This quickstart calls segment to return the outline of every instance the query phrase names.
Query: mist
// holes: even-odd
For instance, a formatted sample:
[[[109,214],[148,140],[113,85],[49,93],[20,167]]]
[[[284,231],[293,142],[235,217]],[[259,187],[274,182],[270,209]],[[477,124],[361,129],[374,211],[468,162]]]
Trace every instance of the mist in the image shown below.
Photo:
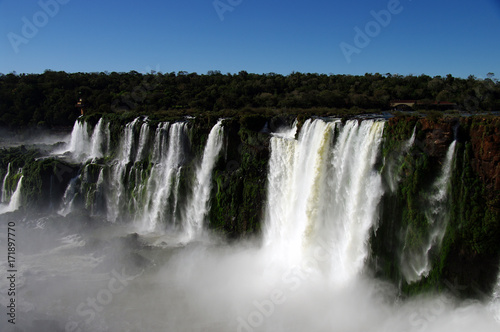
[[[39,148],[50,147],[54,145],[63,145],[68,143],[71,137],[70,132],[64,131],[57,131],[42,129],[36,129],[28,131],[16,131],[16,132],[6,129],[0,128],[0,147],[4,148],[17,147],[23,145],[31,146]]]
[[[19,305],[16,326],[20,331],[305,331],[472,331],[498,331],[499,322],[494,319],[495,309],[498,316],[498,304],[474,301],[457,301],[451,292],[438,296],[423,296],[409,300],[399,299],[396,288],[388,284],[371,278],[368,272],[346,282],[333,282],[334,278],[322,268],[322,254],[291,266],[279,263],[268,247],[250,241],[233,245],[210,237],[201,242],[179,243],[176,238],[156,235],[140,236],[125,227],[74,217],[40,218],[27,223],[18,229],[19,238],[18,257],[20,265],[17,283]],[[7,283],[6,262],[2,260],[0,301],[5,309]],[[2,229],[0,243],[4,244],[6,231]],[[2,215],[3,222],[16,215]],[[9,326],[2,319],[2,331]]]

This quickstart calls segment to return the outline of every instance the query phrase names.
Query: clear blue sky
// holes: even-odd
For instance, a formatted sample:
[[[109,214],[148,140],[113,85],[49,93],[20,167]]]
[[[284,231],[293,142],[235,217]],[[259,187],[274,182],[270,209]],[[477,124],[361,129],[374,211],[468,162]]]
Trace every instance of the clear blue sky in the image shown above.
[[[401,0],[397,8],[397,0],[315,0],[309,1],[219,0],[230,9],[219,15],[212,0],[98,0],[41,0],[41,3],[53,3],[46,14],[37,0],[0,0],[0,73],[40,73],[47,69],[71,72],[132,71],[144,72],[154,69],[161,72],[184,71],[202,73],[212,70],[234,73],[244,70],[255,73],[274,73],[288,74],[293,71],[319,73],[349,74],[384,73],[444,75],[485,77],[489,71],[500,77],[500,0],[457,1],[445,0]],[[391,4],[400,12],[391,14],[390,22],[381,26],[369,12],[385,10]],[[355,26],[366,34],[366,27],[370,28],[369,45],[361,38],[355,43]],[[340,46],[349,44],[358,51],[349,55],[349,64]],[[53,4],[58,3],[57,13]]]

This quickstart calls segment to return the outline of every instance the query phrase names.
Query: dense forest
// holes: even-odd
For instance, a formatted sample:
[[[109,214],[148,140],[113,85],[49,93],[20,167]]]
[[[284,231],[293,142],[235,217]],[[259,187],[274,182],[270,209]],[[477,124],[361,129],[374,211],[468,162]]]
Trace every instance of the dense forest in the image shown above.
[[[436,102],[451,102],[455,111],[470,113],[492,112],[500,110],[500,82],[490,72],[485,80],[470,76],[466,79],[450,76],[406,76],[386,74],[366,74],[362,76],[291,73],[287,76],[273,73],[263,74],[253,74],[242,71],[237,74],[222,74],[218,71],[210,71],[206,74],[181,72],[163,73],[154,72],[143,74],[133,71],[126,73],[67,73],[47,70],[42,74],[0,74],[0,126],[12,128],[40,127],[49,128],[72,125],[80,113],[75,105],[79,99],[83,99],[85,114],[118,112],[129,112],[165,116],[195,115],[201,112],[237,111],[241,110],[298,112],[303,111],[332,115],[348,112],[356,113],[377,112],[390,109],[392,100],[419,100],[418,108],[442,110]]]

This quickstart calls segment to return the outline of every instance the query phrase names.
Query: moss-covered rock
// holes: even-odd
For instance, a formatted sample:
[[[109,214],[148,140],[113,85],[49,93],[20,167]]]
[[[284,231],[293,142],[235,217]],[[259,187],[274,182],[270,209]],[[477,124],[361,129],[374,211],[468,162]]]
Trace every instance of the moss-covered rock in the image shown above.
[[[491,158],[491,154],[500,154],[497,144],[479,144],[477,137],[486,142],[496,142],[496,138],[490,137],[498,134],[496,125],[497,119],[482,120],[477,118],[461,119],[460,124],[457,119],[422,119],[403,117],[397,117],[389,120],[384,136],[384,153],[386,160],[384,167],[384,178],[388,184],[388,163],[391,157],[393,164],[390,170],[397,173],[397,190],[393,192],[387,187],[381,205],[381,222],[371,238],[372,255],[369,262],[379,277],[389,279],[400,285],[403,293],[408,295],[430,290],[441,289],[450,291],[450,285],[460,285],[458,295],[478,297],[489,292],[494,284],[500,259],[500,222],[497,204],[498,191],[494,187],[496,172],[479,172],[483,160],[494,170],[497,164],[492,167],[495,157]],[[441,243],[435,243],[428,253],[431,269],[428,274],[415,282],[407,282],[403,276],[401,269],[405,251],[419,250],[429,235],[430,226],[425,213],[429,209],[424,198],[429,195],[432,184],[437,177],[448,147],[454,137],[457,142],[452,174],[449,184],[449,202],[448,207],[449,221]],[[402,153],[401,148],[411,135],[411,129],[416,126],[417,131],[415,143],[409,151]],[[483,147],[488,145],[490,152],[485,157]]]

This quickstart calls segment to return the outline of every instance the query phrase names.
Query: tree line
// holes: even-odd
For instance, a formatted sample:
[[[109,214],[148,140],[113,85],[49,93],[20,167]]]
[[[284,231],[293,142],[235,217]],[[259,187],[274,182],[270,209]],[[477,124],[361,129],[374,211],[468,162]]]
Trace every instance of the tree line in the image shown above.
[[[350,111],[372,111],[389,110],[391,100],[420,100],[420,108],[432,108],[434,102],[455,102],[457,110],[469,113],[500,111],[500,82],[490,72],[485,80],[471,76],[462,78],[421,75],[366,74],[362,76],[306,73],[294,72],[288,75],[272,73],[254,74],[242,71],[237,74],[222,74],[218,71],[210,71],[206,74],[188,73],[183,71],[167,73],[152,72],[144,74],[134,71],[126,73],[109,72],[91,73],[70,73],[47,70],[42,74],[0,74],[0,126],[14,128],[37,126],[49,128],[72,125],[80,113],[76,106],[78,100],[82,97],[85,114],[132,112],[148,115],[159,114],[196,114],[200,112],[251,109],[305,110],[324,109]]]

